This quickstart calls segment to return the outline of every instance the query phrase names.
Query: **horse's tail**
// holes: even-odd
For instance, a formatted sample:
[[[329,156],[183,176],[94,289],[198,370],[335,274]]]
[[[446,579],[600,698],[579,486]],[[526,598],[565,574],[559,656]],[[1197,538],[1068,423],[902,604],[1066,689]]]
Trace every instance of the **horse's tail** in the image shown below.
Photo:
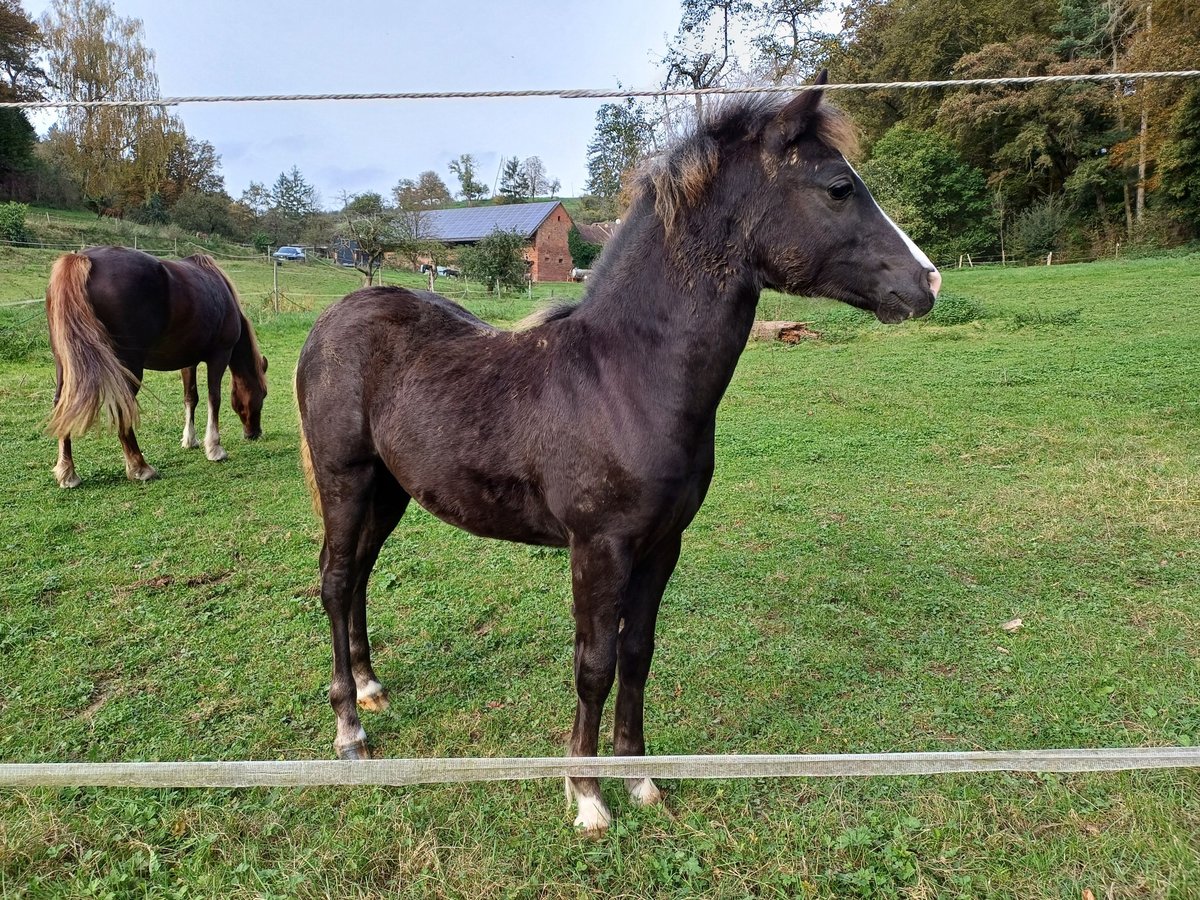
[[[310,446],[305,434],[303,416],[300,410],[298,393],[296,389],[296,379],[298,375],[299,367],[298,365],[293,377],[293,396],[296,402],[299,427],[300,460],[314,512],[318,517],[322,517],[322,504],[318,486],[316,480]]]
[[[138,380],[117,358],[110,335],[96,316],[87,295],[87,283],[91,268],[91,260],[83,255],[71,253],[60,257],[53,266],[46,296],[46,308],[52,349],[61,369],[61,386],[49,424],[49,430],[61,439],[88,431],[102,411],[105,421],[123,432],[137,425],[139,412],[135,392]]]

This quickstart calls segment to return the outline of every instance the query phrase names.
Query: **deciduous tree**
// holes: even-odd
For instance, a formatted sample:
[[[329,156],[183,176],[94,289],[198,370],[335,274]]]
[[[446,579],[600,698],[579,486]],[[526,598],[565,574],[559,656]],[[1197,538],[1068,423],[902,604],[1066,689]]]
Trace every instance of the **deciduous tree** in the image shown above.
[[[474,202],[487,197],[488,189],[486,185],[478,181],[476,177],[476,161],[472,154],[463,154],[456,160],[448,164],[449,171],[459,180],[459,193],[471,206]]]

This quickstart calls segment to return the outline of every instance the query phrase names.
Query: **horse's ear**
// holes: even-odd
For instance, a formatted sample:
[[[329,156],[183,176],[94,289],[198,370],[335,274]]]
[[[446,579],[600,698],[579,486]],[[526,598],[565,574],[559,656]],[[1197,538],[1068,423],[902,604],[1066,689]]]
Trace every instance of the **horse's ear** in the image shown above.
[[[262,371],[265,373],[268,367],[268,358],[264,355],[261,356],[262,364]]]
[[[776,131],[785,147],[803,135],[808,128],[812,118],[823,98],[824,91],[810,89],[800,93],[783,107],[775,118]],[[823,68],[814,81],[813,86],[820,86],[828,83],[828,70]]]

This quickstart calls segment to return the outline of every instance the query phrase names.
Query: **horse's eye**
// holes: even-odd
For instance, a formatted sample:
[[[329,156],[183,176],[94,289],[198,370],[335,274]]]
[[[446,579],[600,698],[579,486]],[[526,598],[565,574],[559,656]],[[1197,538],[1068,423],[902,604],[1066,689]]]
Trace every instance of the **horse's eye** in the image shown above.
[[[848,198],[854,191],[854,187],[852,182],[847,180],[838,182],[829,187],[828,192],[829,196],[836,201],[842,201]]]

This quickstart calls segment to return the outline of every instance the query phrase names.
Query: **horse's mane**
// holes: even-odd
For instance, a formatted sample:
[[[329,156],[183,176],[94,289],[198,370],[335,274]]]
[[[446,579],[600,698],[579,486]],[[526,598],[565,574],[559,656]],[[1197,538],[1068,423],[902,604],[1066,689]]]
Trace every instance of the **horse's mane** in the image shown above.
[[[668,231],[672,231],[680,213],[700,200],[714,179],[720,159],[721,148],[760,135],[766,127],[793,98],[783,94],[769,93],[736,96],[716,103],[709,114],[687,135],[665,152],[649,160],[638,177],[634,190],[634,206],[643,198],[653,198],[654,210]],[[813,113],[807,125],[806,133],[849,158],[858,154],[857,131],[849,117],[838,108],[821,103]]]

